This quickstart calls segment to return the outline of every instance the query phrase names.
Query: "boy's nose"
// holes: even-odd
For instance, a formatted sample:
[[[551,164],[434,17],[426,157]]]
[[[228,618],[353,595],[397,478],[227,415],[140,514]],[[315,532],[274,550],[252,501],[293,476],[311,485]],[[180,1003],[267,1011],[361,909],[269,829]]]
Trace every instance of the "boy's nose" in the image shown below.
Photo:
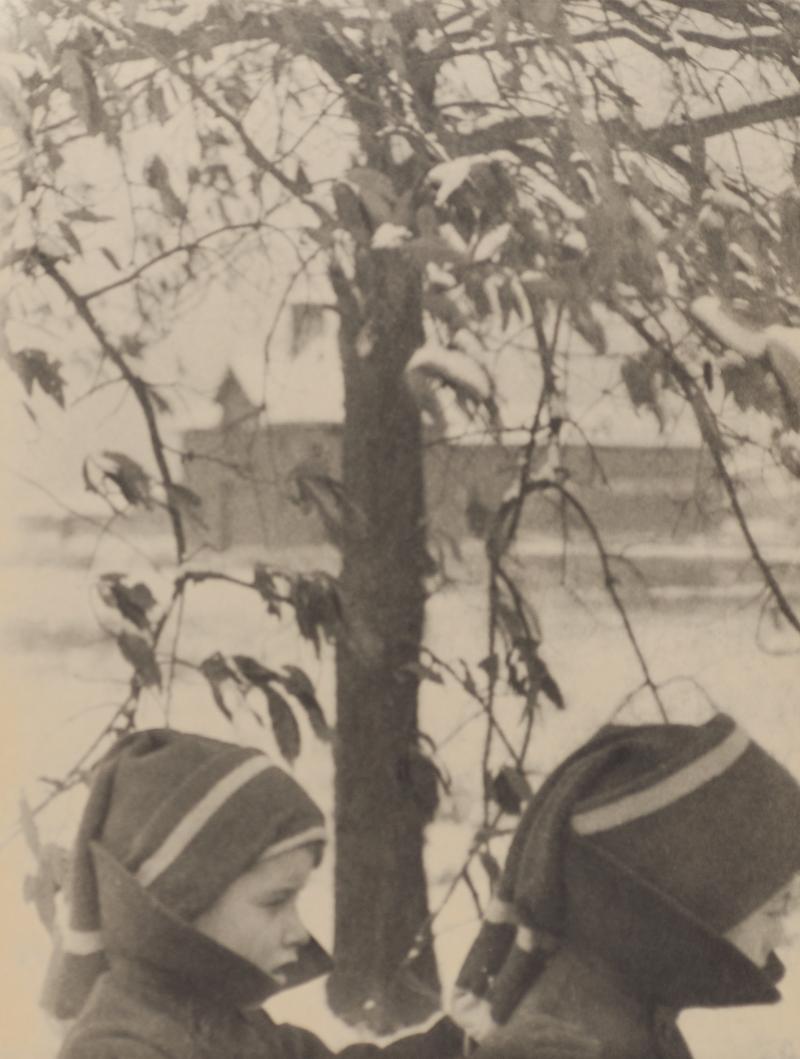
[[[293,946],[299,946],[309,942],[310,936],[298,914],[293,912],[287,924],[284,936],[284,943]]]

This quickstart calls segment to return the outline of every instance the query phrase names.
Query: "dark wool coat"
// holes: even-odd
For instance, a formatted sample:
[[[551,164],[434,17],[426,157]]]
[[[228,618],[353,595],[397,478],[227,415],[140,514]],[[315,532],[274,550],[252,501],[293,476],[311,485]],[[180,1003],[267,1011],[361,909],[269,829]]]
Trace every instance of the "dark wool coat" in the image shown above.
[[[675,1022],[674,1012],[649,1002],[607,964],[565,947],[553,956],[533,986],[518,1005],[509,1021],[480,1048],[474,1059],[536,1059],[536,1054],[530,1047],[528,1027],[545,1014],[596,1041],[598,1059],[691,1059],[691,1054]]]
[[[328,1059],[333,1054],[317,1037],[303,1029],[275,1024],[258,1005],[277,988],[272,981],[252,964],[198,932],[160,905],[111,856],[100,851],[104,910],[104,934],[110,967],[97,981],[88,1000],[62,1046],[58,1059]],[[383,1049],[370,1044],[352,1046],[339,1053],[349,1059],[368,1059],[385,1054],[393,1059],[450,1059],[463,1053],[464,1034],[447,1020],[442,1020],[426,1033],[410,1036]],[[293,980],[307,980],[330,967],[327,958],[314,944],[307,946],[293,972]]]

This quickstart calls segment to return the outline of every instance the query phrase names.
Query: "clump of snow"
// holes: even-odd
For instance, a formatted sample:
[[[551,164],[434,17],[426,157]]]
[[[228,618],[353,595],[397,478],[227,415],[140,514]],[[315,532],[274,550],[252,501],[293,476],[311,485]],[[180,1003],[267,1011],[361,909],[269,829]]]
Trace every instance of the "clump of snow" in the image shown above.
[[[766,347],[765,332],[758,332],[747,328],[730,318],[723,310],[718,299],[710,294],[696,299],[691,304],[690,309],[691,315],[721,343],[748,358],[762,357]]]
[[[473,358],[461,350],[439,348],[432,345],[426,345],[417,350],[407,365],[406,371],[410,373],[418,371],[428,375],[434,375],[455,389],[465,393],[474,400],[484,403],[492,398],[492,385],[486,369]]]
[[[698,216],[698,224],[703,228],[709,230],[721,230],[725,225],[725,220],[723,215],[709,204],[707,204],[702,207]]]
[[[751,290],[757,293],[763,291],[763,285],[760,280],[753,276],[748,272],[736,269],[735,274],[736,279]]]
[[[728,244],[729,252],[743,268],[750,272],[757,272],[757,264],[754,257],[743,249],[737,242],[732,242]]]
[[[574,230],[566,234],[562,241],[562,246],[566,249],[573,251],[578,254],[582,254],[586,252],[588,248],[588,243],[583,232],[578,230]]]
[[[426,271],[427,279],[432,285],[447,288],[451,288],[456,285],[456,280],[454,276],[435,262],[428,262],[426,265]]]
[[[471,170],[477,161],[486,159],[486,155],[477,155],[473,156],[466,156],[438,164],[431,169],[428,174],[428,181],[438,185],[435,201],[437,206],[443,206],[454,192],[468,179]]]
[[[765,330],[767,351],[772,354],[785,354],[795,358],[800,366],[800,329],[781,325],[771,325]]]
[[[543,174],[536,171],[528,171],[526,175],[526,184],[536,207],[542,199],[547,202],[558,210],[566,220],[577,223],[585,219],[586,210],[558,188],[555,183]]]
[[[468,254],[468,248],[467,244],[454,225],[448,222],[440,226],[439,233],[453,250],[460,254]]]
[[[377,228],[374,233],[371,242],[372,249],[388,249],[400,247],[411,238],[412,234],[407,227],[385,222]]]
[[[774,324],[760,330],[754,330],[743,326],[726,314],[717,298],[709,295],[696,299],[690,306],[691,315],[724,346],[745,358],[752,359],[767,356],[773,369],[788,390],[792,398],[800,405],[800,328]]]
[[[721,186],[706,190],[702,197],[703,201],[727,213],[737,212],[750,213],[752,208],[746,199],[727,188]]]
[[[512,227],[510,223],[506,222],[490,230],[479,239],[473,250],[473,260],[477,262],[488,261],[494,257],[506,241],[511,231]]]
[[[665,239],[667,234],[665,229],[653,212],[637,199],[633,197],[630,202],[631,212],[638,223],[650,236],[656,246],[661,245]]]
[[[392,133],[389,138],[389,147],[392,160],[395,165],[401,165],[409,159],[414,154],[414,150],[406,137],[398,133]]]

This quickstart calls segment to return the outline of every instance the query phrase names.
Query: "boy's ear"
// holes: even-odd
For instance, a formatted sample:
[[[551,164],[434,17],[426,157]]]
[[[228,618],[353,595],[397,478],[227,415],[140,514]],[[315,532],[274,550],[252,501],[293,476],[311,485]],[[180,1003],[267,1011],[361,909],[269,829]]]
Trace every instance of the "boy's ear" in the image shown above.
[[[523,1009],[517,1012],[511,1022],[499,1027],[487,1036],[473,1055],[473,1059],[602,1059],[602,1046],[600,1041],[559,1019],[536,1012],[529,1012]]]

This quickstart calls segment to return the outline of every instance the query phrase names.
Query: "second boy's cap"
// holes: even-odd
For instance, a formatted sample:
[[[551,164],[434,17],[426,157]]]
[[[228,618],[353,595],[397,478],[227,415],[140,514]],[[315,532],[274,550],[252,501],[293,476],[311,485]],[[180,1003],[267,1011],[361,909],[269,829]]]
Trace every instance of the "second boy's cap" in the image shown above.
[[[540,971],[552,949],[565,939],[599,956],[634,981],[639,992],[674,1007],[762,1002],[778,998],[772,980],[723,939],[724,933],[755,910],[800,871],[800,788],[794,778],[726,715],[718,715],[704,725],[660,725],[606,728],[557,768],[533,798],[517,829],[494,900],[458,979],[460,1002],[502,1023]]]

